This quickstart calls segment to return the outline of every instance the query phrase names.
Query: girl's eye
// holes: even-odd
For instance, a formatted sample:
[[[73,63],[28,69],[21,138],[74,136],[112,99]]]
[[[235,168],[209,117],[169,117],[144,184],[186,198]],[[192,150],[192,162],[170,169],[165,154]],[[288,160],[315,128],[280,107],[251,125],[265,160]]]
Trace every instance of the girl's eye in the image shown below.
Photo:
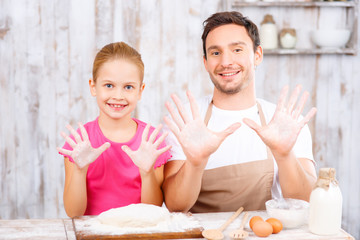
[[[134,87],[130,85],[126,85],[125,88],[125,89],[130,90],[134,88]]]
[[[114,86],[111,84],[105,84],[105,87],[108,88],[112,88]]]

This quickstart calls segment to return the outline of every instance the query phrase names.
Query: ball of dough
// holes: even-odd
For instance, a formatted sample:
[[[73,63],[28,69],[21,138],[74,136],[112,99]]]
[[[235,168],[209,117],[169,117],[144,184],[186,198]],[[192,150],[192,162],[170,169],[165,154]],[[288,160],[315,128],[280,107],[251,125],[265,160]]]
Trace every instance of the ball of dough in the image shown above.
[[[120,227],[149,227],[159,225],[157,224],[161,222],[166,221],[170,218],[171,214],[166,208],[148,204],[138,203],[140,204],[132,204],[124,207],[116,208],[111,209],[102,213],[98,217],[99,221],[103,224],[105,224]]]

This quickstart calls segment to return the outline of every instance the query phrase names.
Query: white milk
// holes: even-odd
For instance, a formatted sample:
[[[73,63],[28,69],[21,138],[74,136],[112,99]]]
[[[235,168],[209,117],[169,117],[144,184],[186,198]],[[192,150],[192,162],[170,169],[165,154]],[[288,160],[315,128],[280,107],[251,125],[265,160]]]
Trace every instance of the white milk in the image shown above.
[[[341,228],[342,210],[342,195],[339,187],[337,182],[335,178],[335,169],[331,168],[321,168],[320,171],[318,180],[316,184],[316,188],[312,192],[310,197],[309,220],[309,230],[313,233],[319,235],[333,235],[338,234]]]

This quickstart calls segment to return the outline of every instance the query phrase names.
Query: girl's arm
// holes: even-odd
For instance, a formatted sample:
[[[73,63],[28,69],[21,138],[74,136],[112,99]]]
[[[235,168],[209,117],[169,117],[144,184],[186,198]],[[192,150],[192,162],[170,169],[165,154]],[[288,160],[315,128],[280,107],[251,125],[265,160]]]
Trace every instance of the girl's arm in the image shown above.
[[[110,147],[110,143],[105,143],[98,148],[93,148],[91,144],[86,130],[83,125],[79,122],[80,134],[77,132],[69,125],[67,127],[71,134],[73,135],[74,139],[73,139],[62,131],[61,134],[69,145],[72,147],[72,150],[61,148],[56,148],[59,152],[72,158],[74,162],[69,161],[69,157],[65,157],[64,161],[65,167],[65,178],[64,193],[63,195],[65,211],[69,217],[80,216],[84,214],[87,206],[86,177],[89,164],[95,161],[106,149]]]
[[[88,166],[81,169],[74,163],[69,160],[66,156],[64,159],[65,171],[65,181],[63,197],[65,211],[69,217],[81,216],[84,215],[87,205],[86,179],[86,177]]]
[[[161,189],[161,186],[163,182],[163,166],[161,166],[149,172],[146,172],[142,170],[140,170],[140,174],[142,182],[141,187],[141,201],[142,203],[153,204],[159,206],[161,206],[163,202],[163,193]]]
[[[161,187],[163,182],[163,166],[154,169],[154,165],[157,159],[161,154],[165,152],[171,148],[171,146],[166,146],[160,149],[157,149],[164,140],[168,133],[162,134],[156,140],[156,138],[159,133],[162,126],[160,125],[149,135],[150,124],[147,124],[143,132],[142,137],[141,143],[138,149],[135,151],[131,150],[127,145],[122,146],[122,150],[131,158],[134,163],[139,169],[140,174],[142,183],[141,186],[141,202],[161,206],[163,202],[163,195]]]

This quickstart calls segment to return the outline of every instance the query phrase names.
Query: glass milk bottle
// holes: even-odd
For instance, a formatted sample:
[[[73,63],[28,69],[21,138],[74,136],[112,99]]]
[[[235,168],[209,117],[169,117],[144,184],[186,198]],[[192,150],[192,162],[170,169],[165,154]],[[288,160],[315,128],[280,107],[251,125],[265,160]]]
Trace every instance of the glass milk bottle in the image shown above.
[[[263,49],[276,49],[278,46],[278,37],[277,28],[275,24],[275,22],[272,16],[268,14],[267,16],[266,14],[261,24],[259,33],[260,37],[260,43]]]
[[[310,196],[309,223],[309,230],[313,233],[319,235],[334,235],[338,233],[341,227],[342,211],[342,195],[337,181],[335,177],[336,172],[334,168],[321,168],[319,172],[319,176],[315,187],[312,192]]]

